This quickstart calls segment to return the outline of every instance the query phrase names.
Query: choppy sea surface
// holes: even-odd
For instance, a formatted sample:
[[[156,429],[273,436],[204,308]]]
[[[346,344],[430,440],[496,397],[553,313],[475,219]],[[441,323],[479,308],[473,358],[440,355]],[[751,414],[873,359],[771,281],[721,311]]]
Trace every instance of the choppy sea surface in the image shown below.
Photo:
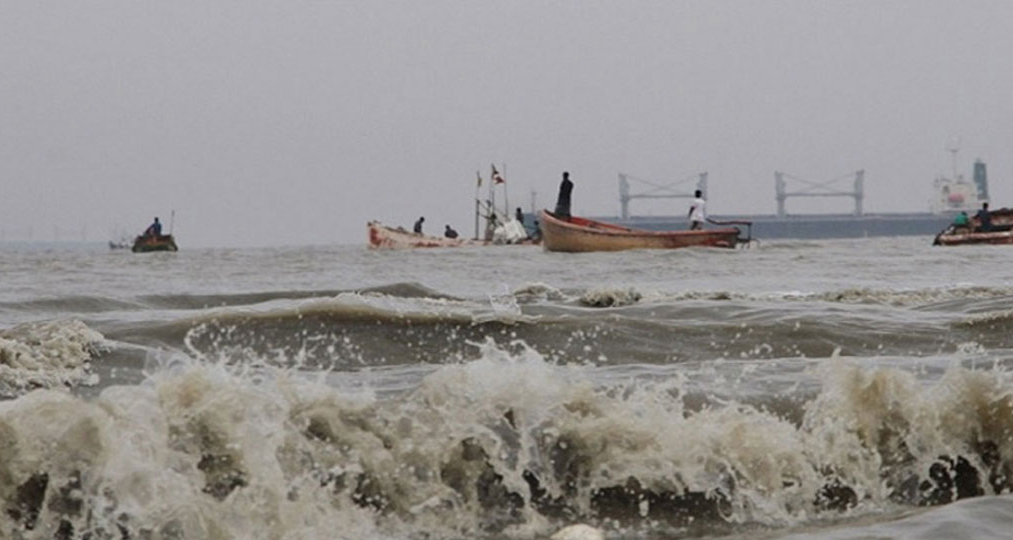
[[[121,250],[0,247],[0,539],[392,539],[955,538],[1004,538],[1013,524],[1013,247],[932,248],[929,236],[825,241],[768,241],[740,250],[695,249],[577,254],[548,253],[534,245],[372,252],[363,245],[133,254]]]

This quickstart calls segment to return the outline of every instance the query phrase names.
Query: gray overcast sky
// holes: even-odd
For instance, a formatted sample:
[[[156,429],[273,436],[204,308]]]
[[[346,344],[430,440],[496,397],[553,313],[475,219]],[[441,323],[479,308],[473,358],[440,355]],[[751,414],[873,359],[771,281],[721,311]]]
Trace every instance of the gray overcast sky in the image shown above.
[[[10,0],[0,3],[0,226],[8,240],[33,232],[35,239],[107,238],[120,229],[139,233],[154,216],[176,211],[175,231],[182,246],[365,243],[365,224],[370,218],[407,226],[423,214],[432,233],[448,222],[470,235],[476,169],[488,179],[489,163],[505,164],[512,206],[529,207],[531,190],[537,190],[539,206],[552,206],[561,171],[569,170],[575,182],[575,214],[617,215],[617,171],[655,180],[678,180],[708,170],[712,213],[773,213],[773,171],[777,169],[817,181],[866,169],[866,211],[925,211],[935,175],[951,170],[947,141],[961,137],[960,171],[968,175],[974,157],[989,165],[994,206],[1013,205],[1013,58],[1013,2],[1005,0],[552,2],[420,1],[136,1],[45,2]],[[849,211],[850,200],[789,200],[789,211]],[[671,200],[633,206],[634,212],[684,214],[686,201]]]

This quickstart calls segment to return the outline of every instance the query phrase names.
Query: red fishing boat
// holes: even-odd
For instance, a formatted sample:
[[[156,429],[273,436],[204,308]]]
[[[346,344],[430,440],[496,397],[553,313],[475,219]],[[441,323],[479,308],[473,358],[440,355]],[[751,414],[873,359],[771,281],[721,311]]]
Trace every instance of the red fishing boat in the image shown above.
[[[739,244],[749,242],[748,233],[746,238],[740,237],[740,229],[734,226],[711,229],[673,231],[652,231],[629,228],[579,217],[563,219],[557,217],[547,210],[540,212],[540,223],[543,245],[547,251],[580,252],[603,251],[614,251],[634,249],[669,249],[698,246],[733,248]],[[714,222],[722,225],[737,224],[749,226],[750,222]]]

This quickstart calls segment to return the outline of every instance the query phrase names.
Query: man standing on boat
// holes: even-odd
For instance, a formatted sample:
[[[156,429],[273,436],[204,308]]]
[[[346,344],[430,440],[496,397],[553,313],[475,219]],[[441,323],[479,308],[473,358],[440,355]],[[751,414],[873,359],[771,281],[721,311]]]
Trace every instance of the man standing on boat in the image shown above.
[[[988,203],[984,202],[981,209],[977,212],[976,216],[979,221],[979,232],[990,232],[992,228],[991,223],[991,216],[988,207]]]
[[[144,236],[149,236],[157,238],[161,235],[161,224],[158,217],[155,217],[153,222],[145,231]]]
[[[698,230],[703,228],[703,224],[706,219],[706,203],[701,190],[696,190],[694,194],[694,199],[688,213],[688,217],[691,223],[690,230]]]
[[[573,188],[573,184],[569,179],[569,172],[563,172],[563,178],[560,185],[559,192],[555,209],[554,214],[557,218],[568,220],[571,216],[570,210],[571,204],[571,193]]]
[[[424,221],[424,217],[420,217],[414,224],[414,226],[413,231],[417,234],[422,234],[422,228]]]

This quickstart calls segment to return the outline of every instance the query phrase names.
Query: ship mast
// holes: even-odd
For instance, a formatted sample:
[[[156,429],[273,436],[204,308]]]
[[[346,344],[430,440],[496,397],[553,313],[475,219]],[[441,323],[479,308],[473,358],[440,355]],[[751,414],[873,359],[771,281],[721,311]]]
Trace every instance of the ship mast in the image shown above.
[[[959,178],[957,162],[957,154],[959,151],[961,142],[960,137],[952,137],[948,143],[947,150],[951,153],[953,180],[956,182]]]

